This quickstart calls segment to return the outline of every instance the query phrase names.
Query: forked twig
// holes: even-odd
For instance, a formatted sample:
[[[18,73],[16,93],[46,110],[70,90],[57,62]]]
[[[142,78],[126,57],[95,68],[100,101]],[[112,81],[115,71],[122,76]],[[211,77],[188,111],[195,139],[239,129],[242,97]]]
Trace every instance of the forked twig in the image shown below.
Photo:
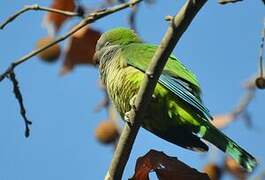
[[[5,72],[0,75],[0,82],[12,71],[14,70],[16,66],[23,63],[32,57],[43,51],[60,42],[64,40],[75,33],[76,32],[87,25],[94,22],[99,19],[116,12],[132,6],[136,4],[141,2],[143,0],[135,0],[130,2],[129,2],[118,5],[111,8],[107,9],[98,10],[92,13],[87,16],[74,28],[70,31],[64,35],[60,37],[54,41],[36,50],[35,50],[24,56],[18,60],[10,64],[10,65],[6,70]]]

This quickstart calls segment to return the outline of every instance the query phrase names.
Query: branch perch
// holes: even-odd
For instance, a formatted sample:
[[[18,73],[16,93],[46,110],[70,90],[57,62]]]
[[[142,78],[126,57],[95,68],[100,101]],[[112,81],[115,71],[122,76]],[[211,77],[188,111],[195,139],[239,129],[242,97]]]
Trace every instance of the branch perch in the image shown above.
[[[128,7],[134,6],[136,4],[141,2],[143,0],[133,0],[133,1],[126,3],[121,4],[108,9],[104,9],[96,11],[92,13],[87,16],[73,29],[53,42],[50,43],[43,47],[33,51],[14,62],[9,66],[5,72],[0,75],[0,82],[9,74],[14,70],[16,66],[23,63],[32,57],[43,51],[56,44],[64,40],[85,26],[96,21],[97,20],[106,16],[112,14],[116,12],[124,9]]]
[[[179,40],[203,5],[208,1],[206,0],[187,0],[187,1],[182,8],[178,13],[172,20],[170,24],[166,33],[153,57],[149,66],[145,74],[144,79],[141,86],[135,101],[135,105],[130,112],[130,123],[125,123],[125,125],[120,138],[109,169],[105,177],[105,180],[118,180],[122,178],[122,175],[130,154],[135,139],[143,120],[143,115],[147,108],[152,96],[155,87],[158,79],[166,63],[168,58]]]

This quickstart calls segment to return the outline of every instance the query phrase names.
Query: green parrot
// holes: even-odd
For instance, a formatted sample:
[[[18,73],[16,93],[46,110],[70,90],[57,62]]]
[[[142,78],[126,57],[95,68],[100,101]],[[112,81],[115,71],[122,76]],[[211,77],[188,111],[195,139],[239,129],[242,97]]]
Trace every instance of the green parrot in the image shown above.
[[[154,90],[151,102],[148,108],[143,121],[142,127],[146,129],[161,138],[179,146],[196,151],[208,151],[208,147],[201,139],[207,140],[221,150],[229,155],[247,171],[251,172],[257,164],[255,158],[239,146],[219,130],[212,125],[210,121],[212,118],[208,110],[203,104],[200,96],[201,92],[199,83],[195,75],[184,66],[175,56],[171,55],[169,58]],[[106,87],[108,94],[120,115],[124,118],[126,114],[131,108],[131,101],[137,94],[144,76],[146,70],[158,46],[144,43],[132,30],[125,28],[116,28],[102,34],[97,43],[95,57],[99,62],[99,70],[102,81]]]

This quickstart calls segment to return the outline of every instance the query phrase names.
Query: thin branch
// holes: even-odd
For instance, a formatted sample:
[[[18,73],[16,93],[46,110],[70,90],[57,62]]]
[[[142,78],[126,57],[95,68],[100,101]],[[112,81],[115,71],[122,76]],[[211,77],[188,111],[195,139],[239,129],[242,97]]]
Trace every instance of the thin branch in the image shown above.
[[[263,21],[263,26],[261,36],[260,50],[259,55],[259,65],[260,73],[260,77],[263,77],[263,59],[264,47],[265,31],[265,17]]]
[[[251,79],[245,85],[245,89],[246,89],[244,94],[241,98],[238,103],[233,109],[233,110],[228,113],[222,115],[214,116],[214,117],[213,121],[211,121],[214,126],[220,129],[226,128],[230,123],[237,119],[240,115],[245,119],[247,124],[251,125],[251,121],[248,114],[247,109],[247,108],[254,98],[255,96],[256,89],[255,80]]]
[[[240,115],[243,115],[244,118],[249,125],[251,121],[248,114],[246,110],[248,106],[255,96],[256,88],[263,89],[265,88],[265,81],[263,71],[263,57],[264,49],[265,29],[265,18],[264,18],[262,31],[261,36],[261,41],[259,51],[259,74],[257,78],[253,80],[254,79],[249,80],[245,85],[246,91],[244,95],[240,100],[239,102],[232,111],[224,115],[215,116],[213,121],[211,122],[218,128],[224,128],[226,127]]]
[[[106,108],[107,108],[111,105],[109,97],[106,89],[104,88],[106,87],[102,87],[102,90],[104,94],[104,99],[102,100],[95,106],[94,111],[95,112],[99,112],[101,109]]]
[[[105,96],[104,99],[99,102],[98,101],[98,105],[97,103],[93,111],[96,112],[98,112],[104,108],[107,108],[110,104],[108,96]]]
[[[247,88],[245,93],[243,97],[241,98],[239,102],[235,107],[233,111],[230,113],[233,114],[235,118],[239,115],[243,113],[245,111],[246,111],[247,106],[248,106],[255,96],[255,92],[256,88],[252,87],[253,88]]]
[[[171,22],[166,33],[153,57],[149,66],[145,74],[144,79],[141,86],[137,96],[136,97],[135,104],[132,108],[130,112],[130,122],[125,124],[109,169],[105,177],[105,180],[116,180],[121,179],[122,175],[130,154],[135,139],[141,124],[142,124],[144,113],[145,113],[152,96],[155,87],[158,79],[166,63],[168,58],[182,35],[186,30],[197,13],[206,2],[208,0],[188,0],[181,9]]]
[[[256,79],[255,84],[256,82],[256,87],[260,89],[265,89],[265,80],[263,70],[263,59],[264,47],[265,31],[265,18],[264,18],[262,31],[261,36],[260,52],[259,53],[259,73],[260,73],[258,77]]]
[[[132,29],[136,32],[137,32],[136,27],[136,17],[138,9],[138,6],[135,6],[131,8],[131,11],[129,15],[128,20],[131,30]]]
[[[14,20],[19,16],[24,13],[31,10],[40,11],[46,11],[54,13],[58,13],[59,14],[73,17],[76,16],[83,17],[83,14],[76,12],[65,11],[57,9],[56,9],[45,7],[40,6],[36,4],[32,5],[28,5],[24,6],[24,8],[20,10],[6,19],[7,20],[3,22],[5,23],[0,24],[0,29],[3,29],[6,25]]]
[[[34,56],[41,52],[58,43],[64,40],[75,33],[76,32],[87,25],[94,22],[99,19],[116,12],[124,9],[128,7],[134,6],[136,4],[141,2],[143,0],[133,0],[133,1],[126,3],[118,5],[108,9],[104,9],[96,11],[92,13],[87,16],[74,28],[70,31],[64,35],[60,37],[56,40],[36,50],[35,50],[24,56],[18,60],[12,63],[11,64],[4,73],[0,75],[0,82],[12,71],[14,70],[16,66],[25,62]]]
[[[239,2],[244,0],[219,0],[219,4],[225,4],[230,3],[234,3]]]
[[[33,122],[29,121],[26,115],[26,111],[23,103],[23,98],[19,88],[18,82],[16,78],[15,74],[12,70],[9,75],[9,77],[13,85],[13,91],[17,100],[18,100],[20,108],[20,113],[24,121],[25,125],[25,137],[29,137],[30,133],[29,125],[33,124],[31,123]]]

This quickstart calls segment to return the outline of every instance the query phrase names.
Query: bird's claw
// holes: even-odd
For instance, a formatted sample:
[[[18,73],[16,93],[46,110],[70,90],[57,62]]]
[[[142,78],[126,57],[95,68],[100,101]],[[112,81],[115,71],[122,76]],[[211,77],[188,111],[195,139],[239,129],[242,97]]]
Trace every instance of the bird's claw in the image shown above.
[[[135,103],[136,99],[136,95],[135,95],[130,99],[129,103],[132,109],[133,107],[134,111],[136,108]]]
[[[129,103],[132,109],[124,114],[124,121],[128,123],[130,125],[132,125],[131,119],[132,119],[131,115],[132,111],[135,111],[136,109],[135,103],[136,97],[136,95],[134,96],[130,99]]]
[[[124,116],[124,121],[129,124],[131,125],[131,111],[127,112],[126,112]]]

